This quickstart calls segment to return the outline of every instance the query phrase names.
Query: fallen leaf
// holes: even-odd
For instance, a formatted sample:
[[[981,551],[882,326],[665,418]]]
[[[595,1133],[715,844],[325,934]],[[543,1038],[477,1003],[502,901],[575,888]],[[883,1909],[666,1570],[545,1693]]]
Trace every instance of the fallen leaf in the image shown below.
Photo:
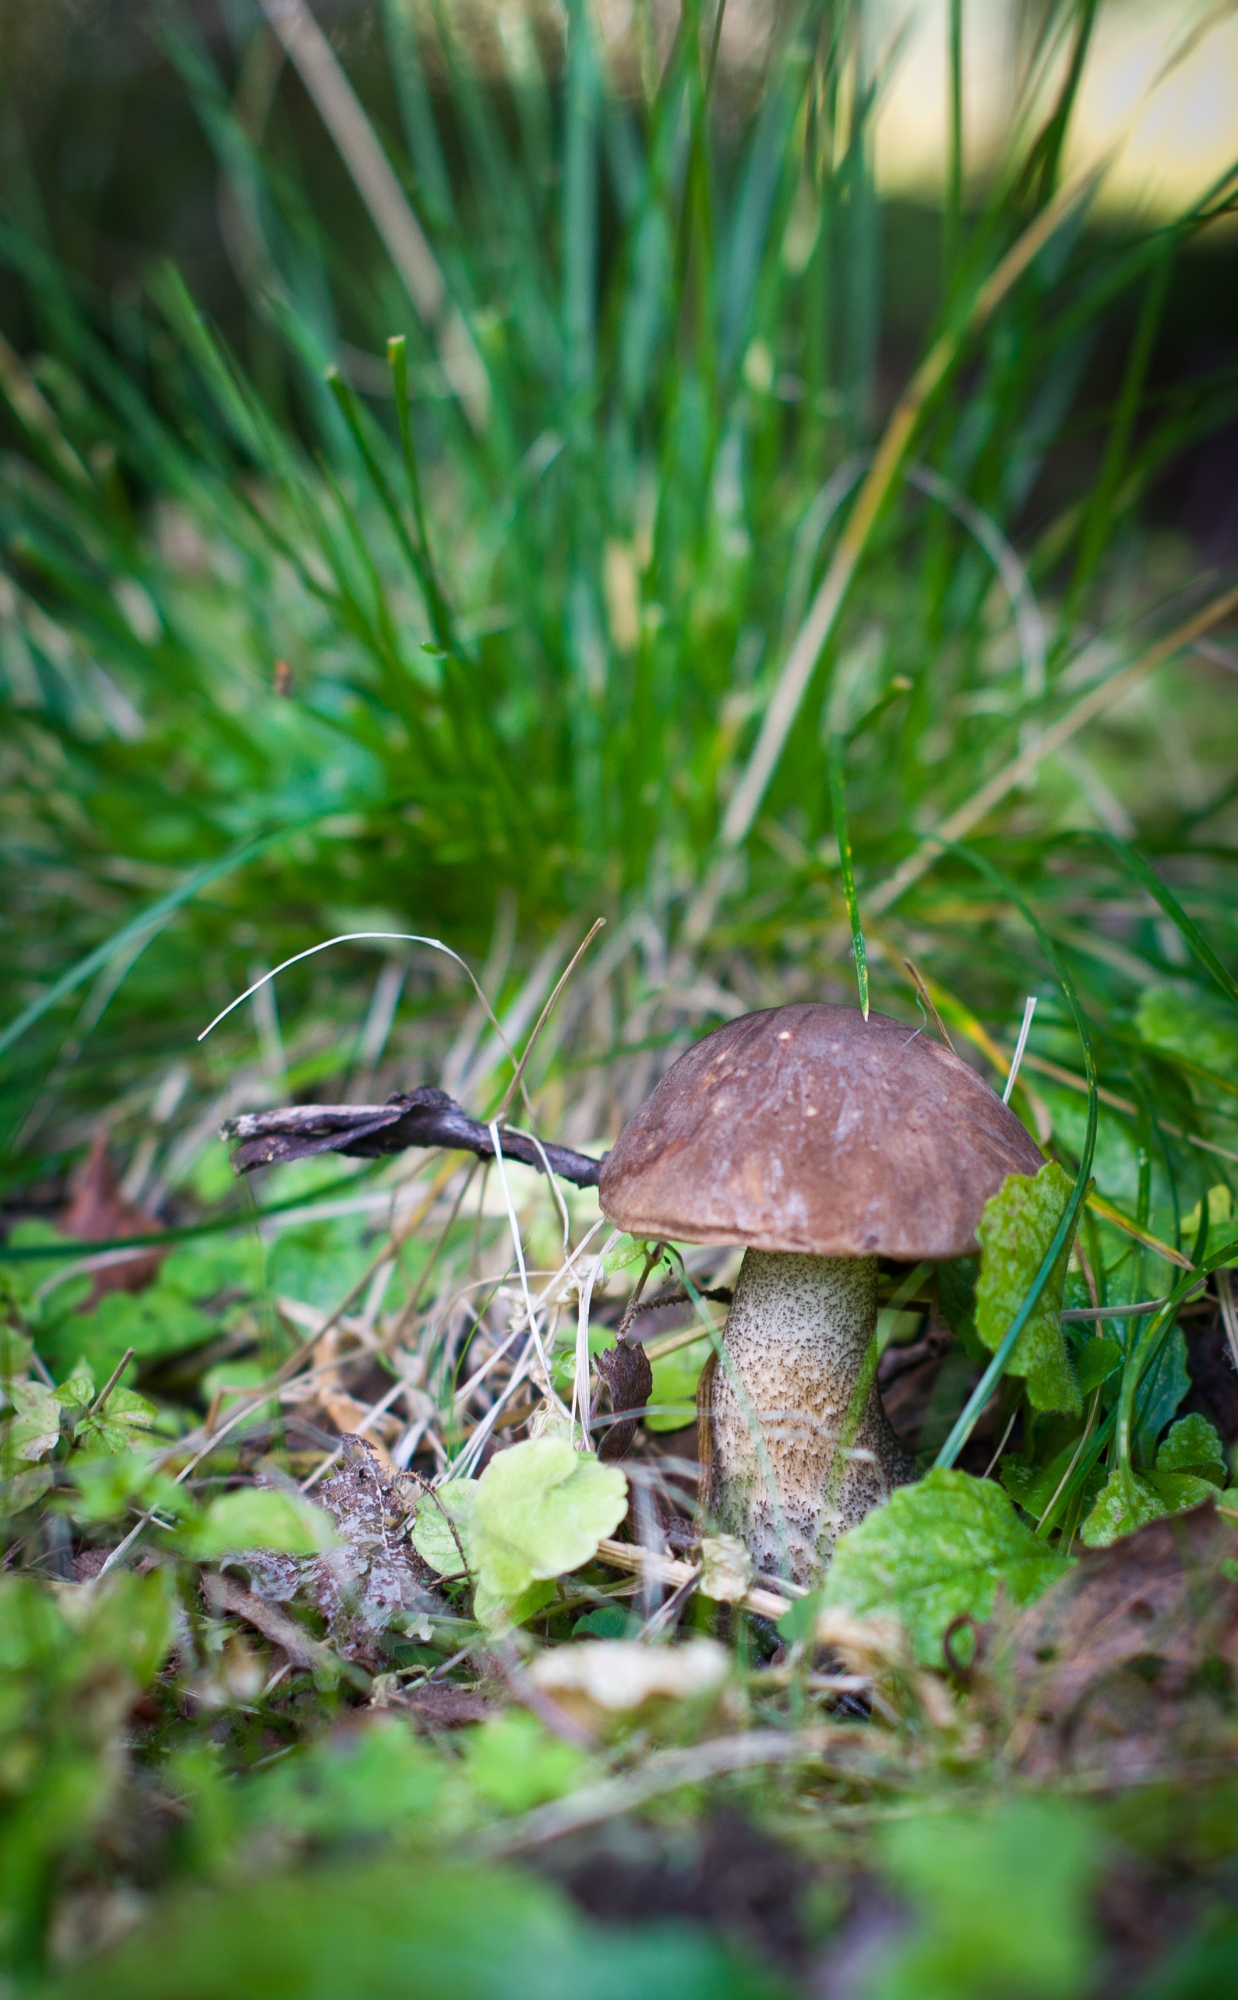
[[[1105,1548],[1085,1552],[1074,1567],[1015,1622],[1007,1653],[1019,1710],[1007,1753],[1038,1779],[1066,1771],[1104,1771],[1114,1784],[1144,1781],[1178,1759],[1210,1755],[1234,1742],[1233,1704],[1227,1691],[1238,1668],[1238,1582],[1231,1564],[1238,1553],[1238,1525],[1225,1520],[1211,1501],[1189,1512],[1155,1521]]]
[[[648,1402],[653,1384],[652,1366],[642,1347],[620,1339],[611,1348],[603,1350],[596,1357],[597,1371],[609,1390],[611,1409],[617,1419],[605,1428],[598,1449],[598,1457],[605,1462],[622,1458],[630,1448],[635,1436],[639,1420],[638,1414],[622,1415],[626,1412],[640,1413]]]
[[[86,1242],[105,1242],[121,1237],[149,1234],[164,1228],[159,1219],[121,1195],[109,1163],[106,1132],[96,1132],[86,1159],[71,1183],[70,1200],[56,1221],[59,1228],[68,1238]],[[130,1257],[93,1273],[93,1289],[77,1310],[88,1314],[106,1294],[122,1291],[139,1293],[153,1282],[166,1252],[155,1249],[137,1251]]]
[[[445,1612],[444,1603],[430,1587],[432,1573],[405,1535],[411,1510],[405,1485],[387,1471],[364,1439],[349,1438],[343,1446],[343,1463],[322,1485],[317,1496],[336,1529],[336,1546],[310,1560],[267,1550],[245,1549],[244,1562],[254,1593],[269,1603],[301,1602],[321,1615],[336,1653],[371,1672],[380,1670],[390,1653],[391,1640]]]
[[[743,1599],[751,1583],[753,1572],[752,1558],[741,1539],[733,1535],[721,1534],[703,1538],[700,1547],[702,1573],[699,1587],[701,1595],[714,1601],[734,1603]]]
[[[385,1468],[366,1439],[349,1438],[343,1448],[343,1463],[320,1489],[320,1499],[336,1524],[340,1545],[314,1562],[307,1586],[327,1622],[332,1644],[343,1657],[373,1670],[386,1655],[389,1633],[398,1635],[429,1617],[444,1615],[444,1603],[430,1587],[431,1573],[407,1538],[411,1499],[405,1485]]]

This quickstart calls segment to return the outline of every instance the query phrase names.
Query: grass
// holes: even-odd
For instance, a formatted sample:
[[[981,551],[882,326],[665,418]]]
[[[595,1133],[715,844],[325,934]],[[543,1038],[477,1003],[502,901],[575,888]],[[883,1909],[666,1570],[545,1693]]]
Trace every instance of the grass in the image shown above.
[[[493,1117],[553,986],[596,916],[606,920],[528,1055],[526,1123],[600,1149],[688,1040],[742,1010],[802,997],[858,999],[952,1038],[1000,1087],[1028,995],[1039,1003],[1011,1101],[1075,1186],[1074,1206],[1021,1245],[1014,1314],[987,1350],[948,1274],[889,1274],[886,1334],[905,1342],[946,1310],[960,1338],[916,1415],[922,1467],[979,1483],[1005,1429],[1004,1506],[1045,1558],[1074,1554],[1109,1481],[1133,1520],[1228,1479],[1186,1369],[1238,1337],[1226,1253],[1238,1156],[1231,577],[1152,519],[1162,472],[1233,419],[1233,369],[1160,385],[1153,364],[1177,269],[1230,209],[1232,177],[1179,217],[1119,233],[1093,226],[1094,181],[1063,182],[1062,163],[1095,9],[1061,0],[1029,17],[1009,153],[983,182],[953,159],[939,300],[904,388],[883,375],[871,121],[882,78],[855,5],[788,8],[746,96],[720,96],[712,10],[688,5],[660,76],[624,95],[581,0],[570,6],[564,57],[505,15],[502,79],[483,88],[447,10],[381,14],[402,126],[363,116],[330,52],[287,32],[296,85],[257,14],[236,13],[233,73],[176,9],[158,29],[211,145],[264,370],[261,386],[166,264],[118,322],[60,259],[15,176],[0,241],[38,334],[29,354],[0,347],[4,865],[6,1283],[18,1412],[44,1447],[8,1465],[9,1546],[16,1649],[4,1948],[16,1991],[81,1956],[181,1882],[212,1881],[247,1939],[244,1872],[270,1866],[294,1903],[302,1864],[330,1870],[339,1937],[371,1922],[347,1857],[380,1826],[386,1855],[539,1850],[502,1820],[601,1784],[598,1818],[658,1797],[690,1846],[698,1781],[809,1857],[827,1933],[856,1896],[855,1865],[917,1915],[909,1943],[885,1939],[881,1991],[982,1992],[997,1949],[969,1896],[968,1800],[987,1802],[1009,1991],[1101,1991],[1095,1888],[1190,1848],[1198,1951],[1230,1863],[1200,1828],[1152,1836],[1141,1804],[1072,1804],[1071,1782],[1031,1800],[993,1719],[1006,1695],[890,1650],[850,1666],[895,1726],[840,1721],[829,1671],[762,1667],[764,1629],[685,1593],[674,1614],[732,1648],[730,1777],[705,1705],[548,1735],[519,1655],[479,1631],[460,1585],[384,1641],[309,1610],[305,1657],[213,1600],[212,1506],[266,1478],[322,1490],[342,1431],[362,1421],[422,1481],[468,1470],[549,1391],[571,1403],[579,1274],[594,1272],[594,1348],[630,1296],[642,1260],[594,1267],[606,1239],[591,1197],[457,1159],[298,1163],[238,1191],[215,1133],[233,1111],[291,1099],[363,1101],[424,1079]],[[106,1130],[132,1207],[108,1210],[108,1241],[178,1231],[153,1287],[81,1307],[93,1279],[48,1225],[91,1135]],[[659,1329],[652,1415],[631,1465],[637,1537],[689,1492],[675,1437],[709,1347],[693,1321]],[[360,1777],[326,1724],[366,1697],[397,1705],[433,1673],[493,1704],[461,1751],[397,1731]],[[660,1618],[659,1593],[598,1562],[564,1562],[565,1582],[526,1615],[533,1652]],[[1103,1308],[1102,1331],[1069,1321],[1077,1410],[1033,1409],[1011,1354],[1077,1218],[1066,1309]],[[150,1575],[116,1564],[79,1615],[50,1580],[138,1528]],[[401,934],[303,957],[200,1043],[207,1022],[275,963],[356,932]],[[586,1984],[589,1943],[555,1902],[540,1948]],[[890,1831],[914,1803],[940,1816],[951,1890],[937,1897],[933,1845]],[[344,156],[328,232],[311,196],[329,142]],[[151,1413],[102,1386],[130,1347]],[[466,955],[503,1032],[496,1036],[458,968],[410,932]],[[1131,333],[1116,383],[1089,365],[1119,323]],[[692,1293],[728,1278],[717,1253],[686,1252]],[[1228,1752],[1209,1739],[1207,1799],[1227,1797]],[[288,106],[304,86],[316,113],[313,159]],[[773,1731],[793,1744],[776,1778],[761,1763]],[[38,1371],[68,1390],[48,1417]],[[638,1977],[683,1981],[673,1956]]]

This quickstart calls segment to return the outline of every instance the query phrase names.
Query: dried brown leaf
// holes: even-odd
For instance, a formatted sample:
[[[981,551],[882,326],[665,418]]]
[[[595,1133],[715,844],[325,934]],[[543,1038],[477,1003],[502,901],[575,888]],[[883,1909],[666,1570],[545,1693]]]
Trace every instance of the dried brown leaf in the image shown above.
[[[1210,1504],[1157,1521],[1103,1549],[1084,1551],[1075,1568],[1018,1617],[1009,1639],[1008,1656],[1018,1713],[1007,1747],[1009,1758],[1034,1777],[1046,1778],[1067,1772],[1103,1774],[1117,1784],[1140,1782],[1178,1762],[1238,1756],[1238,1570],[1238,1531]]]

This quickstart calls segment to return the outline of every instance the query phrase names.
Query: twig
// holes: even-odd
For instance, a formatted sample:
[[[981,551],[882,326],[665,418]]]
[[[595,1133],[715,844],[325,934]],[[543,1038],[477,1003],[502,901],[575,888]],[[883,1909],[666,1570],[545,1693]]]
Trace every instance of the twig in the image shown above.
[[[473,1153],[487,1162],[496,1156],[492,1128],[469,1116],[448,1094],[431,1085],[395,1094],[383,1106],[301,1105],[239,1115],[220,1128],[224,1139],[238,1142],[232,1161],[237,1173],[332,1151],[351,1157],[374,1158],[395,1154],[413,1147],[432,1147]],[[580,1187],[597,1186],[602,1162],[553,1143],[537,1141],[509,1127],[502,1138],[504,1155],[545,1173],[546,1169]]]
[[[111,1394],[137,1351],[134,1347],[129,1346],[117,1364],[108,1380],[89,1408],[87,1416],[95,1416],[102,1412]]]
[[[678,1588],[699,1580],[699,1567],[606,1537],[599,1544],[596,1558],[609,1566]],[[747,1591],[739,1602],[742,1608],[757,1616],[776,1621],[790,1609],[790,1600],[758,1586]]]
[[[567,1798],[536,1808],[516,1819],[485,1829],[474,1841],[474,1850],[487,1857],[516,1853],[613,1818],[668,1793],[730,1773],[773,1765],[819,1762],[829,1742],[851,1733],[843,1725],[793,1732],[752,1732],[713,1739],[688,1749],[655,1753],[639,1769],[580,1789]]]
[[[370,1675],[354,1663],[343,1660],[326,1645],[313,1639],[286,1613],[222,1573],[207,1571],[202,1578],[202,1591],[214,1610],[241,1617],[271,1642],[283,1649],[292,1665],[328,1675],[333,1679],[344,1678],[363,1691],[370,1691]]]

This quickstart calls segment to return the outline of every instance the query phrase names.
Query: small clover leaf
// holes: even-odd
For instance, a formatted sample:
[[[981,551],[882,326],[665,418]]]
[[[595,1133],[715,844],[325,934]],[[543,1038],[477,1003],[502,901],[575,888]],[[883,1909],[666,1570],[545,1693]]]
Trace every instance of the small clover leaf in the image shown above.
[[[514,1606],[531,1584],[575,1570],[594,1556],[600,1541],[618,1525],[627,1509],[627,1483],[620,1469],[602,1465],[594,1455],[578,1453],[564,1438],[546,1436],[517,1445],[495,1456],[478,1482],[472,1513],[472,1551],[478,1571],[481,1601],[489,1606],[502,1603]]]
[[[472,1478],[448,1482],[421,1497],[418,1501],[410,1537],[413,1547],[439,1575],[452,1576],[474,1567],[471,1549],[473,1511],[478,1482]]]

